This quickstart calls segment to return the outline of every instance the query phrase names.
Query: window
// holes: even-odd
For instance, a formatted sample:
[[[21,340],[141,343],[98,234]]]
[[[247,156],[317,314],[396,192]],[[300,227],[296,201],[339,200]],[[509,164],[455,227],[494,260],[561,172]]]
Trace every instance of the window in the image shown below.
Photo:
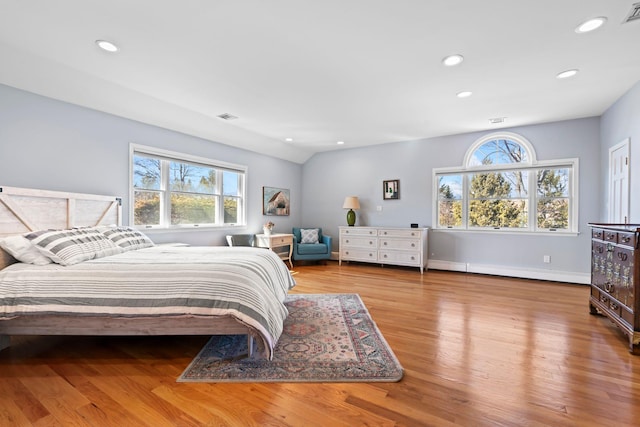
[[[578,159],[570,159],[538,162],[531,144],[520,135],[509,133],[496,133],[482,138],[474,143],[468,151],[462,168],[434,169],[434,214],[437,229],[452,229],[486,231],[549,232],[577,232],[577,175]]]
[[[246,167],[132,144],[131,151],[131,223],[138,227],[153,228],[175,228],[233,226],[245,224],[244,204]]]

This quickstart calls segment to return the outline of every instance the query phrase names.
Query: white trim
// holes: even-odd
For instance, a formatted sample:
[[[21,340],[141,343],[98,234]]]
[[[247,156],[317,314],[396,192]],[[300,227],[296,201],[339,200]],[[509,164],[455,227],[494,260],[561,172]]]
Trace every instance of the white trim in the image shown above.
[[[518,164],[535,164],[537,161],[535,151],[532,144],[524,137],[515,133],[509,132],[496,132],[484,136],[476,140],[470,147],[465,154],[463,165],[464,168],[470,168],[475,169],[475,167],[469,166],[469,162],[477,149],[487,142],[500,139],[511,140],[516,142],[525,148],[529,157],[529,161],[520,163]]]
[[[585,273],[555,270],[535,269],[483,264],[461,263],[429,259],[428,266],[429,269],[463,272],[482,274],[529,279],[551,281],[581,284],[590,284],[591,278],[590,273]]]
[[[142,152],[146,154],[157,155],[177,160],[181,160],[189,162],[197,163],[209,166],[213,166],[220,169],[226,169],[246,173],[248,168],[247,166],[217,160],[168,150],[143,145],[134,143],[130,143],[130,156],[136,151]]]

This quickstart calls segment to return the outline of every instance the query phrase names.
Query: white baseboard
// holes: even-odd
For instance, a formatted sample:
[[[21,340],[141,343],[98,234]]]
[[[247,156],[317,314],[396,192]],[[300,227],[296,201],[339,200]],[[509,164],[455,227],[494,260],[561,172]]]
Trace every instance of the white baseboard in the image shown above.
[[[428,269],[454,271],[513,277],[541,280],[583,284],[589,284],[591,280],[591,273],[581,273],[556,270],[536,269],[530,269],[507,266],[477,264],[453,262],[438,260],[428,260]]]

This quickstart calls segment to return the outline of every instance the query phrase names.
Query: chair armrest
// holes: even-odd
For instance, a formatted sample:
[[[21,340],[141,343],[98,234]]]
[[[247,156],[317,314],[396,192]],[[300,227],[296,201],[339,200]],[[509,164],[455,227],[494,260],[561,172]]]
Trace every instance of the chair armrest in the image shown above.
[[[332,249],[332,237],[329,235],[327,235],[323,234],[323,236],[322,243],[326,244],[328,247],[330,253]]]

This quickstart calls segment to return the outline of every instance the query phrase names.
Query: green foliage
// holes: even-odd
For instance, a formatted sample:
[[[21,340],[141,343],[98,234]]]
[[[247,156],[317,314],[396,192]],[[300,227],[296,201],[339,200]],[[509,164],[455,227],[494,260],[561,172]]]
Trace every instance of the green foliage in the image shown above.
[[[237,211],[238,205],[237,199],[233,198],[224,198],[224,223],[229,224],[238,223],[238,215]]]
[[[438,208],[439,212],[439,218],[438,220],[440,225],[450,227],[457,227],[462,225],[462,203],[460,200],[456,200],[452,190],[448,184],[442,184],[439,189],[440,199]]]
[[[210,224],[215,223],[215,197],[194,195],[190,194],[189,195],[172,193],[171,198],[171,225],[188,224]]]
[[[511,189],[511,183],[507,181],[503,173],[480,173],[473,176],[470,186],[469,221],[469,226],[481,227],[521,228],[527,226],[527,206],[526,201],[519,199],[510,199]]]
[[[545,169],[538,172],[537,190],[539,199],[537,205],[537,224],[538,228],[543,228],[566,229],[569,227],[569,202],[568,198],[567,169]]]
[[[158,224],[160,220],[160,199],[158,193],[148,192],[143,192],[135,191],[134,212],[134,225]]]

